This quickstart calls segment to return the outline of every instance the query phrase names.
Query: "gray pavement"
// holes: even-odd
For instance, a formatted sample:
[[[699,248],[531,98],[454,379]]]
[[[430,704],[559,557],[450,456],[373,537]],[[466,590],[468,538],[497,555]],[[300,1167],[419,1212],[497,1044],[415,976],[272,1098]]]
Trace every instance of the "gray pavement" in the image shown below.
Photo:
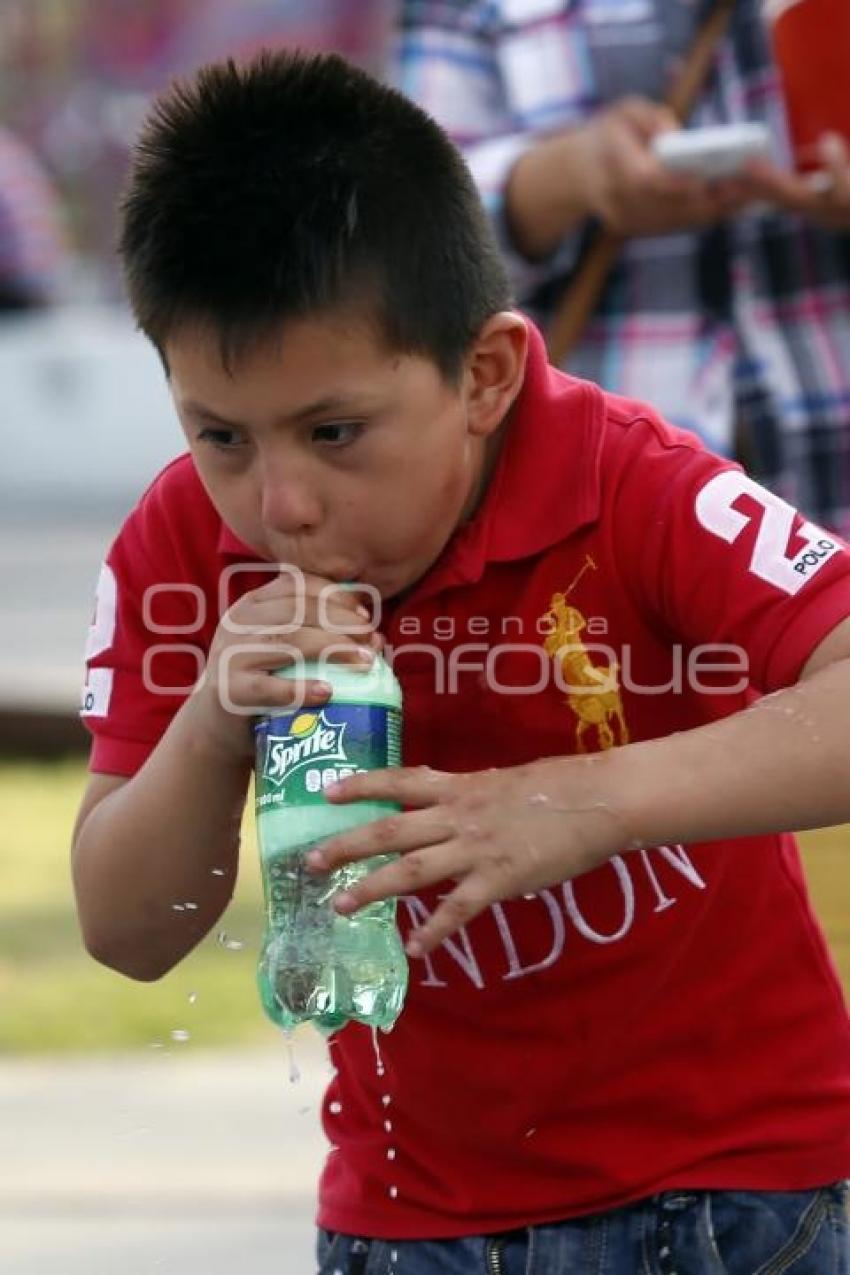
[[[319,1125],[319,1103],[330,1072],[323,1044],[311,1028],[301,1028],[294,1040],[297,1080],[284,1045],[262,1051],[206,1053],[187,1044],[125,1056],[63,1061],[21,1060],[0,1062],[0,1275],[165,1275],[234,1275],[312,1275],[313,1222],[316,1181],[327,1146]]]

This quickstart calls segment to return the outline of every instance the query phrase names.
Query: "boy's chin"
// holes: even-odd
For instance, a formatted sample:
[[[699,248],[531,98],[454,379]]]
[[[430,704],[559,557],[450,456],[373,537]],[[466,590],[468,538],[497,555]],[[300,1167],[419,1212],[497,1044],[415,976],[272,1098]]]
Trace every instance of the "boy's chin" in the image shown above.
[[[413,590],[420,581],[427,573],[429,567],[411,567],[406,570],[401,568],[381,574],[376,572],[374,577],[364,576],[364,582],[369,584],[378,591],[382,599],[388,602],[400,600]]]

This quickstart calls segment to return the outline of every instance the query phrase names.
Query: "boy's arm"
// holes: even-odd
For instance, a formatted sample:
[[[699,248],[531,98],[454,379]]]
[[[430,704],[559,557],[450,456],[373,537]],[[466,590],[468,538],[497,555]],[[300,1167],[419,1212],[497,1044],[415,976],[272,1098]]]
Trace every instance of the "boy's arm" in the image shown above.
[[[193,697],[185,704],[144,766],[132,779],[95,775],[84,798],[73,837],[72,871],[79,918],[86,948],[97,960],[135,979],[150,980],[159,978],[182,959],[211,928],[229,903],[236,881],[240,826],[250,772],[250,758],[223,755],[196,728],[197,702]]]
[[[846,725],[850,712],[850,620],[845,620],[820,644],[808,662],[800,682],[714,724],[589,756],[552,758],[513,768],[467,774],[443,774],[425,769],[375,772],[347,779],[326,792],[329,800],[387,799],[408,807],[408,811],[335,838],[310,855],[311,868],[324,872],[350,860],[399,851],[403,857],[360,880],[335,901],[345,914],[379,898],[405,894],[452,878],[457,884],[407,944],[410,955],[423,955],[492,902],[548,887],[597,867],[615,854],[647,846],[705,841],[850,822],[850,757],[846,745]]]
[[[236,878],[240,826],[253,757],[252,719],[264,711],[285,711],[296,702],[311,705],[326,702],[331,689],[324,683],[277,679],[272,670],[298,659],[319,659],[330,638],[322,624],[332,624],[335,658],[363,665],[380,642],[373,634],[361,649],[356,634],[371,633],[354,595],[321,578],[286,574],[240,597],[222,621],[210,647],[204,679],[184,703],[139,771],[127,782],[104,774],[93,780],[82,805],[73,840],[72,867],[80,923],[87,948],[101,962],[139,980],[155,980],[179,962],[212,927],[230,900]]]
[[[631,839],[649,845],[751,835],[832,825],[850,821],[850,752],[846,728],[850,715],[850,620],[844,620],[815,649],[796,685],[761,698],[746,710],[712,724],[625,749],[621,758],[622,806]]]

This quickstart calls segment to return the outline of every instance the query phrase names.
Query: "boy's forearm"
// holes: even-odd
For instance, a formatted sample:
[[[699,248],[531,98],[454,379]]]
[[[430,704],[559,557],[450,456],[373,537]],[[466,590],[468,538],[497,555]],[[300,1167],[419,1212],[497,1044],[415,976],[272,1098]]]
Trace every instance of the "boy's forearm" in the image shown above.
[[[832,825],[850,821],[850,751],[847,746],[847,723],[850,716],[850,660],[840,660],[787,689],[765,697],[746,710],[704,727],[624,748],[613,770],[626,823],[636,843],[649,845],[702,841]]]
[[[195,726],[195,703],[190,699],[177,715],[162,740],[138,774],[93,809],[78,832],[73,851],[73,873],[81,923],[87,947],[98,960],[136,979],[156,979],[169,970],[207,934],[230,901],[236,880],[240,826],[251,769],[250,761],[210,749]]]

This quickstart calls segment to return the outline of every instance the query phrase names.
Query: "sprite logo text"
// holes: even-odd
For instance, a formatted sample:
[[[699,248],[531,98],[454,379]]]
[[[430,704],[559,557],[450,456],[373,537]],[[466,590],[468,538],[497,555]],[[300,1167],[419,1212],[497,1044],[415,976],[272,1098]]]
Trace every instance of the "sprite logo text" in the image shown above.
[[[287,779],[307,764],[348,760],[342,743],[347,723],[336,725],[327,721],[324,713],[301,712],[295,717],[290,726],[290,733],[286,735],[268,735],[262,778],[275,787],[280,788]]]

